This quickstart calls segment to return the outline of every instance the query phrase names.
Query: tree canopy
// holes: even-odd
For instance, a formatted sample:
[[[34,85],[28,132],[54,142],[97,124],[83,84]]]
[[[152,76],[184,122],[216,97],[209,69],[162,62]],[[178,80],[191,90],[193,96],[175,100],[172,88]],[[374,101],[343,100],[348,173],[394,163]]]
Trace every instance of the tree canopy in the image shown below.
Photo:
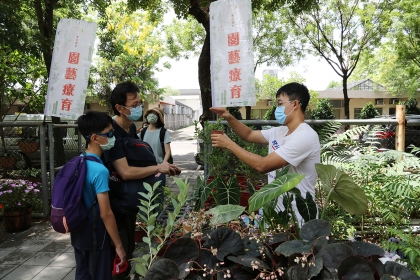
[[[321,0],[316,8],[295,17],[289,15],[289,19],[294,22],[299,34],[303,35],[307,40],[309,51],[322,57],[342,79],[345,113],[345,117],[349,119],[349,98],[347,92],[347,81],[355,69],[363,52],[368,52],[378,45],[382,36],[387,31],[388,25],[388,19],[387,15],[388,9],[387,2],[381,2],[350,0],[343,1],[335,0],[331,1]]]

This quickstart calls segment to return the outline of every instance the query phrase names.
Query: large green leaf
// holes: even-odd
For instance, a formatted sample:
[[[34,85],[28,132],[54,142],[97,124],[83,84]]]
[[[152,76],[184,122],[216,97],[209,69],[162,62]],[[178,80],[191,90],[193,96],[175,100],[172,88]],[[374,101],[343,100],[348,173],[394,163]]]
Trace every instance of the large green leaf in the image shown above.
[[[385,252],[382,248],[375,244],[365,242],[357,241],[355,242],[351,242],[345,243],[353,249],[353,255],[358,255],[366,257],[370,257],[373,255],[381,256],[385,254]]]
[[[282,194],[292,189],[303,179],[305,175],[291,174],[287,174],[276,179],[271,183],[265,186],[251,196],[249,200],[249,213],[259,209],[272,200],[277,198]]]
[[[253,264],[258,266],[258,269],[262,270],[263,269],[270,269],[262,260],[257,258],[253,256],[247,255],[242,255],[238,256],[229,256],[226,258],[238,264],[244,265],[245,266],[251,268]]]
[[[176,263],[168,259],[159,259],[152,264],[148,270],[144,279],[146,280],[159,279],[167,279],[169,280],[174,279],[172,280],[178,279],[178,277],[180,273],[178,266]]]
[[[385,273],[388,274],[395,276],[402,280],[420,280],[420,277],[418,276],[413,272],[399,263],[389,261],[385,263]]]
[[[206,213],[212,214],[214,215],[212,219],[210,220],[211,224],[215,225],[218,224],[226,223],[233,220],[238,218],[243,212],[245,209],[245,207],[237,205],[219,205],[207,211]]]
[[[217,186],[217,193],[216,198],[217,196],[216,202],[217,200],[218,205],[228,205],[226,204],[235,205],[239,205],[240,197],[240,187],[236,176],[232,176],[226,182],[221,178],[220,177]]]
[[[275,253],[283,255],[287,257],[288,257],[293,254],[300,253],[310,253],[313,247],[309,245],[303,241],[299,240],[291,240],[293,241],[288,241],[284,242],[278,246],[275,250]]]
[[[298,211],[306,223],[307,222],[311,220],[316,219],[317,212],[317,206],[312,196],[308,191],[306,194],[306,198],[304,199],[300,194],[300,193],[296,195],[296,204]]]
[[[200,187],[198,188],[201,188],[200,197],[199,201],[198,199],[198,204],[196,205],[195,210],[197,211],[203,207],[204,203],[205,202],[212,191],[216,186],[219,180],[222,180],[219,178],[215,178],[208,184],[206,184],[206,180],[203,180]],[[199,205],[199,207],[196,206]]]
[[[367,209],[367,200],[366,196],[364,192],[360,187],[356,185],[351,177],[340,170],[336,169],[333,165],[316,164],[316,168],[317,172],[322,184],[323,189],[330,194],[330,198],[337,202],[344,210],[352,214],[364,214]]]
[[[352,248],[345,244],[339,243],[333,243],[323,247],[322,248],[316,256],[316,258],[322,258],[324,267],[328,269],[330,273],[334,276],[337,276],[337,271],[338,267],[343,260],[348,257],[352,255]]]
[[[331,224],[327,221],[319,219],[315,219],[317,220],[312,220],[304,224],[301,229],[300,234],[303,240],[310,241],[314,239],[318,238],[322,236],[329,236],[331,233]]]
[[[375,279],[374,274],[374,266],[370,263],[368,259],[360,256],[350,256],[342,261],[339,266],[337,270],[338,279],[354,279],[373,280]]]
[[[244,245],[241,236],[236,232],[229,228],[223,227],[219,227],[211,232],[209,238],[205,241],[204,247],[217,249],[217,253],[216,256],[219,261],[223,261],[227,255],[235,255],[237,256],[245,254]]]

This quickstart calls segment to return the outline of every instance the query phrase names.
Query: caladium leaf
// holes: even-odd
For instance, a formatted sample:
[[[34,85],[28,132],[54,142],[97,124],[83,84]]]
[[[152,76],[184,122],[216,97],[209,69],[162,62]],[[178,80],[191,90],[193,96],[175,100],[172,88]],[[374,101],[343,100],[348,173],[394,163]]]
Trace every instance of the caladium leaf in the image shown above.
[[[367,200],[366,196],[364,192],[360,187],[356,185],[352,178],[348,175],[340,170],[336,169],[336,166],[331,165],[316,164],[316,170],[321,181],[321,185],[324,190],[330,195],[330,198],[337,202],[344,210],[352,214],[358,214],[360,215],[365,213],[367,209]]]
[[[303,179],[305,175],[290,174],[286,174],[274,180],[274,181],[260,189],[260,190],[252,195],[249,200],[249,211],[252,212],[257,210],[265,205],[271,201],[271,200],[276,199],[282,194],[292,189]]]
[[[237,219],[244,211],[245,207],[237,205],[219,205],[207,211],[206,213],[210,214],[214,214],[210,222],[214,225],[226,223],[233,220]]]
[[[236,176],[234,176],[229,178],[226,182],[221,178],[218,180],[216,198],[217,196],[216,202],[217,200],[218,205],[228,205],[226,204],[235,205],[239,205],[240,197],[240,187]]]

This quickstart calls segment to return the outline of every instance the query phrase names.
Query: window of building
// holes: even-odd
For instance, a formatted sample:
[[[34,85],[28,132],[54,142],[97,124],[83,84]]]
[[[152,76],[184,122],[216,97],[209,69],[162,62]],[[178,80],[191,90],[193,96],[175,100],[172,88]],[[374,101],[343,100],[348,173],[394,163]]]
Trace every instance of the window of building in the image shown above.
[[[358,119],[361,112],[362,108],[354,108],[354,119]]]
[[[266,109],[251,109],[251,119],[258,120],[262,120],[265,114],[268,110]]]
[[[389,108],[389,114],[391,115],[395,115],[396,113],[396,108]]]
[[[329,100],[329,101],[332,106],[332,108],[341,108],[345,107],[343,105],[343,100]]]
[[[367,80],[362,83],[357,85],[350,89],[357,90],[376,91],[381,91],[385,90],[382,86],[370,80]]]
[[[381,116],[383,113],[383,108],[375,108],[379,113]]]

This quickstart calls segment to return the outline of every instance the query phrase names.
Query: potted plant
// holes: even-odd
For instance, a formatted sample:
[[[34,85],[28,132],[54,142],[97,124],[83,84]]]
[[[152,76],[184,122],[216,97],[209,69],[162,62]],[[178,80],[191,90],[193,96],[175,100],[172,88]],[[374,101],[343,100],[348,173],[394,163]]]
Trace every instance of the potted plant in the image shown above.
[[[13,170],[8,174],[10,178],[15,179],[22,179],[27,180],[32,182],[41,183],[42,181],[41,177],[42,173],[41,169],[39,168],[29,168],[27,169],[17,170]]]
[[[231,228],[230,221],[239,219],[245,208],[234,209],[235,205],[220,205],[206,212],[206,216],[193,212],[188,216],[194,218],[190,222],[192,234],[186,238],[181,238],[170,244],[160,259],[153,261],[145,273],[145,279],[221,279],[225,278],[236,279],[398,279],[404,280],[420,279],[416,274],[400,264],[393,262],[382,263],[380,259],[385,253],[383,249],[377,245],[359,241],[354,242],[334,240],[331,236],[331,224],[327,221],[314,218],[314,203],[311,195],[303,199],[294,188],[304,176],[302,175],[283,173],[251,197],[249,207],[251,211],[264,207],[264,219],[245,226]],[[358,213],[366,211],[366,201],[348,175],[328,165],[318,165],[317,169],[324,188],[328,195],[325,204],[333,200],[350,212]],[[271,215],[270,204],[281,194],[288,194],[286,201],[290,204],[291,195],[296,196],[299,213],[308,220],[301,228],[279,227],[279,224],[267,222],[281,220],[283,213],[279,213],[278,217]],[[200,217],[209,219],[208,223],[193,221]],[[286,207],[287,217],[291,214],[290,207]],[[209,228],[204,230],[203,226],[208,224]]]
[[[39,138],[36,137],[36,133],[35,128],[28,127],[24,127],[23,129],[22,127],[22,137],[20,141],[18,141],[18,145],[21,151],[25,153],[33,153],[37,151],[40,147]]]
[[[25,180],[15,179],[0,180],[0,204],[2,205],[5,230],[9,232],[15,232],[24,230],[30,227],[32,211],[34,205],[42,202],[37,194],[40,192],[40,186],[42,185]]]
[[[5,169],[9,169],[13,167],[17,162],[16,156],[15,158],[12,154],[7,151],[3,150],[0,154],[0,167],[1,167]]]

